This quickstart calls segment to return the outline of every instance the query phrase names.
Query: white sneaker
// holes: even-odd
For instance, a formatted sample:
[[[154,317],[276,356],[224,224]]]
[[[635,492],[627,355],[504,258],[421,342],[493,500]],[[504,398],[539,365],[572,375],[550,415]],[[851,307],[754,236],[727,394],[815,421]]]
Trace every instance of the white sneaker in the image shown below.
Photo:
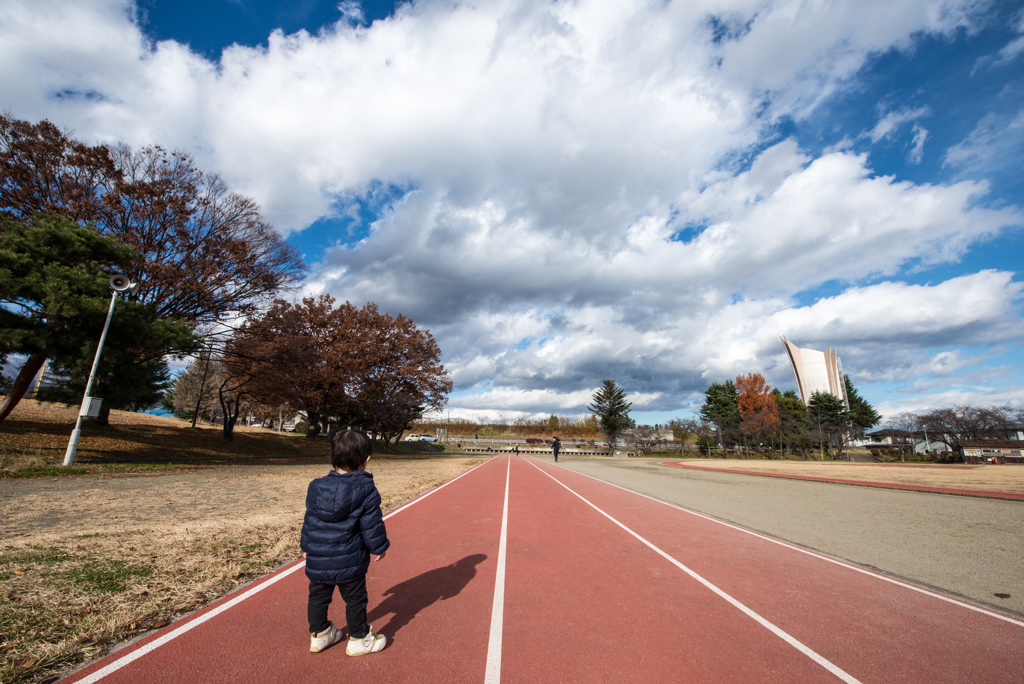
[[[310,651],[314,653],[319,653],[342,640],[342,631],[338,629],[330,622],[330,626],[325,630],[319,633],[311,633],[311,642]]]
[[[346,652],[348,656],[358,656],[378,652],[384,649],[386,642],[386,636],[373,633],[371,624],[368,634],[362,639],[349,638]]]

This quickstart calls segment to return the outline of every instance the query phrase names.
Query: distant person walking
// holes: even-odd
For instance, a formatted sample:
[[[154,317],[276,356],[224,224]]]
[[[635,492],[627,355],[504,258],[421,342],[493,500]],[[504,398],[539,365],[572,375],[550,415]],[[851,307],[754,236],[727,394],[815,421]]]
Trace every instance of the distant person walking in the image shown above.
[[[560,448],[560,444],[559,437],[555,436],[552,443],[552,448],[555,462],[558,462],[558,456]]]

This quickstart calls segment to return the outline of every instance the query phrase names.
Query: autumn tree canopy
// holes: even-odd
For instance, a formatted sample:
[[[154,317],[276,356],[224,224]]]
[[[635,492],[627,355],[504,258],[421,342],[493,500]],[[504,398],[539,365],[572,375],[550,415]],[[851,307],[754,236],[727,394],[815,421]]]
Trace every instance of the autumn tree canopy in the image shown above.
[[[429,332],[419,330],[411,320],[401,315],[394,317],[378,311],[377,304],[366,305],[359,313],[359,337],[362,347],[358,376],[357,404],[364,419],[363,425],[383,437],[385,445],[391,438],[400,436],[411,422],[422,416],[424,412],[440,410],[447,402],[446,396],[453,386],[448,373],[440,363],[440,348]]]
[[[780,424],[778,407],[774,396],[762,375],[755,373],[737,376],[735,383],[737,394],[737,406],[742,417],[739,428],[746,435],[762,439],[768,439],[777,433]]]
[[[430,332],[419,330],[409,318],[381,313],[372,302],[360,309],[348,302],[336,306],[333,298],[326,294],[318,298],[306,298],[297,304],[278,299],[265,314],[253,316],[237,333],[224,351],[225,384],[234,395],[246,394],[267,405],[287,404],[304,413],[310,426],[309,437],[329,428],[358,425],[382,437],[385,442],[402,434],[410,422],[430,410],[441,410],[453,385],[440,360],[440,350]]]
[[[117,262],[117,268],[141,287],[126,300],[145,307],[151,320],[178,321],[201,329],[230,312],[249,314],[268,302],[283,288],[298,281],[305,268],[299,254],[261,218],[258,205],[251,199],[229,191],[221,178],[198,170],[189,154],[150,147],[135,151],[126,146],[87,145],[45,120],[35,124],[0,114],[0,214],[28,225],[38,216],[61,216],[131,249],[134,256]],[[14,387],[26,386],[46,357],[29,354],[34,363],[26,364]],[[162,353],[185,352],[185,348],[170,345]],[[16,403],[22,394],[12,390],[8,398]],[[136,355],[139,364],[150,362],[153,357]]]
[[[139,256],[124,272],[142,287],[132,300],[154,305],[161,316],[188,321],[194,325],[214,322],[228,310],[247,314],[276,295],[281,288],[296,282],[305,270],[300,254],[263,220],[255,200],[230,192],[219,176],[198,170],[191,155],[183,152],[170,153],[157,146],[134,151],[127,146],[87,145],[45,120],[35,124],[0,115],[0,213],[26,221],[36,214],[61,215],[80,223],[92,222],[101,234],[113,237],[137,251]]]

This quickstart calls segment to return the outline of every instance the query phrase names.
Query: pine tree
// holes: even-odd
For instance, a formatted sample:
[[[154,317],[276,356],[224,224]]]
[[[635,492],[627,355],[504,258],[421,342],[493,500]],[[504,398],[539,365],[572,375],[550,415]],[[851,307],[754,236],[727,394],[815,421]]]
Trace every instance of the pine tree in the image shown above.
[[[850,415],[853,424],[863,429],[867,429],[872,427],[880,422],[881,417],[868,402],[861,397],[852,383],[848,375],[844,375],[844,380]]]
[[[609,448],[613,447],[615,441],[621,432],[633,424],[628,415],[632,404],[626,401],[626,394],[612,379],[603,380],[602,387],[592,396],[592,403],[588,406],[589,410],[599,418],[601,429],[606,438]]]
[[[719,445],[724,446],[724,433],[728,430],[735,428],[743,419],[737,403],[738,399],[738,390],[731,379],[723,383],[714,383],[705,391],[705,401],[700,410],[700,416],[717,427]]]
[[[811,426],[818,429],[822,436],[826,438],[830,445],[835,444],[838,449],[843,448],[851,425],[851,417],[842,400],[831,393],[816,391],[812,395],[807,407]]]

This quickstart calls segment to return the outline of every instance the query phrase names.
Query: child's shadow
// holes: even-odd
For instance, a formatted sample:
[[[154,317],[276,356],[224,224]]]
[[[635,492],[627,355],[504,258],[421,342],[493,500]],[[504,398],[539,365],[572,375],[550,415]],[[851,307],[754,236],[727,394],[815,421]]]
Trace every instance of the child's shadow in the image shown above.
[[[453,564],[432,570],[393,586],[385,592],[385,599],[370,611],[367,618],[370,623],[392,613],[392,618],[380,631],[391,640],[400,629],[405,626],[421,611],[439,600],[444,600],[458,595],[476,575],[476,566],[488,557],[483,554],[476,554],[465,557]]]

